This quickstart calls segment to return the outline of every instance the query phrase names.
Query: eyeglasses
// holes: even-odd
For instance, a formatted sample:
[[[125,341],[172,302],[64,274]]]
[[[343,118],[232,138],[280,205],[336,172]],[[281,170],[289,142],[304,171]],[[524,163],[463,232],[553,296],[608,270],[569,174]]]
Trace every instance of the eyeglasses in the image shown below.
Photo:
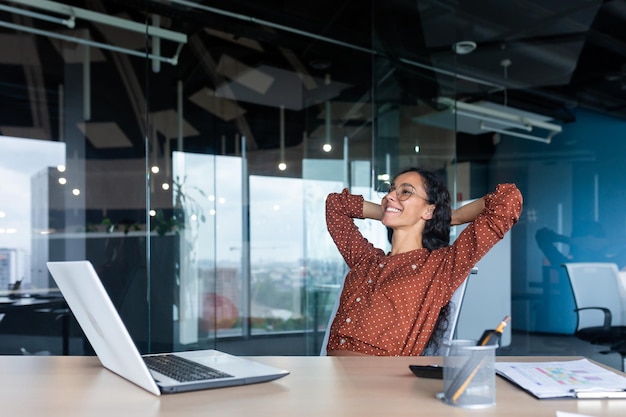
[[[403,201],[407,200],[414,195],[427,201],[428,199],[418,195],[414,187],[410,184],[405,183],[400,185],[396,187],[396,186],[388,182],[382,182],[377,188],[377,192],[378,196],[382,199],[390,193],[395,191],[398,200]]]

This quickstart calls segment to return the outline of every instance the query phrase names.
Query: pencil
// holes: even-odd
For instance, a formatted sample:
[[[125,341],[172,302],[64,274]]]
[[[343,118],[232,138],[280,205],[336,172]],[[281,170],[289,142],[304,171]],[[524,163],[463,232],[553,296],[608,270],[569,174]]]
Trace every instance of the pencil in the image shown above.
[[[456,384],[453,383],[450,388],[455,388],[452,396],[451,397],[452,402],[456,403],[459,398],[465,391],[467,387],[476,374],[481,368],[487,360],[489,358],[484,356],[477,362],[473,361],[468,362],[463,368],[463,369],[467,370],[469,365],[470,373],[466,376],[462,370],[458,377],[455,380],[455,382],[459,380],[459,376],[464,379],[458,388],[455,387]]]
[[[499,324],[494,331],[487,331],[483,338],[479,341],[477,345],[482,346],[488,345],[490,340],[491,340],[492,336],[497,335],[497,336],[501,335],[504,329],[510,320],[510,316],[506,315],[504,318]]]

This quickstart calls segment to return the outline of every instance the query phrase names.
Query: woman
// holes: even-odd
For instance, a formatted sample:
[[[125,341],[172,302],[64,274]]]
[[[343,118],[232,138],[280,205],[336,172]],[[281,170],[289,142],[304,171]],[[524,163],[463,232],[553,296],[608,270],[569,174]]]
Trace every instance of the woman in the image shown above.
[[[383,197],[380,205],[366,201],[360,196],[349,194],[348,190],[328,195],[326,202],[326,218],[328,230],[350,269],[346,277],[337,313],[332,324],[327,349],[328,355],[360,355],[403,356],[420,355],[433,333],[440,312],[477,262],[504,236],[518,220],[522,209],[522,196],[514,184],[498,184],[495,191],[456,210],[451,211],[449,193],[445,185],[431,172],[417,168],[411,168],[399,174],[392,183],[389,192]],[[364,238],[354,223],[353,218],[378,219],[392,231],[391,252],[387,254],[375,247]],[[449,244],[450,226],[469,223],[453,244]]]

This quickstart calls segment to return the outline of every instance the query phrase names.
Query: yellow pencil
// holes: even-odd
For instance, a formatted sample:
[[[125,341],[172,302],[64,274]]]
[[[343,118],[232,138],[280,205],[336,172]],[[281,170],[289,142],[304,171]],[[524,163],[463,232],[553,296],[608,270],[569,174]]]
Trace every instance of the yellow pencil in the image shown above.
[[[495,330],[486,332],[478,343],[477,345],[482,346],[488,345],[494,335],[500,336],[506,326],[510,320],[510,316],[507,315],[500,323]],[[491,343],[494,344],[496,343]]]

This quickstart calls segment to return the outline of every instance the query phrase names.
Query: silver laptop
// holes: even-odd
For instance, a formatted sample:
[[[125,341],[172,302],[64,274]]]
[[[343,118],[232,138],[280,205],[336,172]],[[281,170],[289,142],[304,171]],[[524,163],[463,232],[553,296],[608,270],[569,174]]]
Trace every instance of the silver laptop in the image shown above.
[[[141,355],[137,349],[90,261],[69,261],[67,262],[48,262],[47,266],[68,305],[104,367],[156,395],[178,392],[241,385],[270,381],[289,375],[288,371],[238,357],[215,350],[207,350],[157,354],[153,355]]]

